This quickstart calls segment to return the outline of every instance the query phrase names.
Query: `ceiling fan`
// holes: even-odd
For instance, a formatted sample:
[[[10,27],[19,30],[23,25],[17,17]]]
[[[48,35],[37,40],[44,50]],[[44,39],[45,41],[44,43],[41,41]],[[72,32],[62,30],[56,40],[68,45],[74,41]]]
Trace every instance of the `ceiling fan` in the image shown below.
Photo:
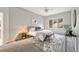
[[[53,8],[45,7],[44,6],[44,10],[46,13],[50,11],[51,10],[52,12]]]

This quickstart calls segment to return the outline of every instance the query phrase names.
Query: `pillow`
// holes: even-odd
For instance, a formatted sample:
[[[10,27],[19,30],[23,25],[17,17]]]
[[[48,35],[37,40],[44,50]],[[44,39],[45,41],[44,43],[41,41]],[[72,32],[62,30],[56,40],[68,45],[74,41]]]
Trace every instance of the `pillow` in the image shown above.
[[[42,30],[41,27],[35,27],[35,31],[38,31]]]
[[[30,31],[35,31],[35,27],[31,27],[33,28],[30,28]]]
[[[51,30],[54,31],[52,32],[59,34],[65,34],[65,32],[66,32],[64,28],[56,28]]]
[[[39,31],[36,35],[36,37],[39,39],[37,40],[44,41],[44,39],[46,35],[44,33],[40,32]]]

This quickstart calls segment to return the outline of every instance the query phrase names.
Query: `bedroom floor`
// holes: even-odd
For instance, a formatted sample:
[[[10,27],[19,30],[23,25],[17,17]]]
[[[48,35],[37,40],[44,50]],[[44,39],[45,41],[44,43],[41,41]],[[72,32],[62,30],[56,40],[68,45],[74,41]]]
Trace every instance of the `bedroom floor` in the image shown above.
[[[34,45],[33,41],[29,39],[24,39],[26,40],[15,41],[11,43],[7,44],[4,45],[0,47],[0,52],[42,52],[41,49],[40,49]]]

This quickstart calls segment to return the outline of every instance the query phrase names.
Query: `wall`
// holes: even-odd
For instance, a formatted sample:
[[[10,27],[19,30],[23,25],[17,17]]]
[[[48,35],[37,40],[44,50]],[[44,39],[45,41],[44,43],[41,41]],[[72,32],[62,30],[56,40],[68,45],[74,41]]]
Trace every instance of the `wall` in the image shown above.
[[[70,25],[71,23],[71,11],[66,12],[60,13],[58,14],[52,15],[45,17],[45,20],[44,25],[47,30],[49,27],[49,20],[54,19],[63,18],[65,26],[66,25]]]
[[[4,35],[3,39],[3,43],[5,43],[8,39],[9,41],[9,9],[6,7],[0,7],[0,12],[3,12],[3,37]]]
[[[10,14],[9,12],[10,16],[9,15],[10,19],[9,23],[10,21],[10,27],[9,25],[10,29],[10,39],[13,39],[15,36],[17,32],[17,28],[20,26],[27,26],[34,25],[32,23],[32,19],[35,18],[37,20],[38,24],[43,26],[43,17],[41,16],[28,11],[22,8],[9,8]]]

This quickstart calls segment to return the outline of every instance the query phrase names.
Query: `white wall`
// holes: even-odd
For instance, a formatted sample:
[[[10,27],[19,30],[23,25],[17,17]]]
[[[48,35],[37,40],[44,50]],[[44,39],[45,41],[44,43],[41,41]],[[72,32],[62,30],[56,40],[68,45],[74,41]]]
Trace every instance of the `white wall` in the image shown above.
[[[58,14],[52,15],[45,17],[45,20],[44,25],[47,30],[49,27],[49,20],[54,19],[63,18],[65,26],[66,25],[71,25],[71,11],[69,11],[67,12],[60,13]]]
[[[1,8],[0,6],[0,12],[3,12],[3,43],[5,43],[8,39],[9,41],[9,9],[7,7],[3,7]]]
[[[22,8],[9,8],[10,14],[9,12],[10,16],[9,15],[10,19],[10,22],[9,20],[10,24],[10,39],[14,38],[16,34],[17,30],[18,27],[21,26],[25,26],[34,25],[32,23],[32,19],[35,18],[37,20],[38,24],[43,26],[43,17],[41,16],[28,11]]]

